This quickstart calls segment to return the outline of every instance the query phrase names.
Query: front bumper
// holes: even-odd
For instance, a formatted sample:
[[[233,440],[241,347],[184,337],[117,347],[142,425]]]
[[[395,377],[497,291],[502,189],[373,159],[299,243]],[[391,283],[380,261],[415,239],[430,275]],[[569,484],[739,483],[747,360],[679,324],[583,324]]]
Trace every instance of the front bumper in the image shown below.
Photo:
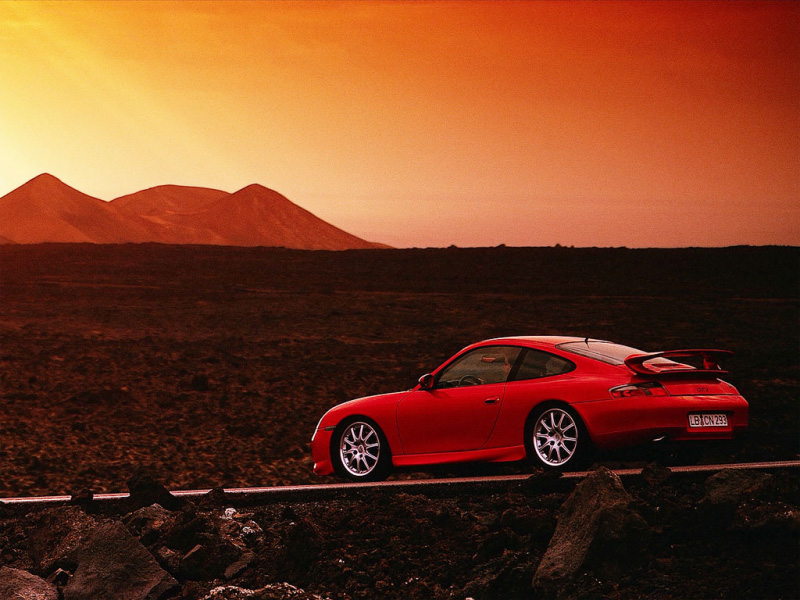
[[[331,475],[334,471],[330,455],[330,444],[334,430],[322,427],[316,430],[312,439],[311,447],[312,451],[312,457],[314,462],[313,471],[317,476]]]

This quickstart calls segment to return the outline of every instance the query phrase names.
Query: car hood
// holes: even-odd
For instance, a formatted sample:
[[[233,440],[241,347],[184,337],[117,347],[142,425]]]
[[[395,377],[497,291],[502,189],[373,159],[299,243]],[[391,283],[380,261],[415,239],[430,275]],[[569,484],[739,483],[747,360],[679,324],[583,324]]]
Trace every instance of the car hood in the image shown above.
[[[318,424],[318,428],[334,425],[349,415],[363,414],[368,417],[375,411],[379,412],[383,409],[390,408],[413,390],[405,390],[407,391],[388,393],[362,397],[354,399],[338,404],[327,411],[323,416]]]

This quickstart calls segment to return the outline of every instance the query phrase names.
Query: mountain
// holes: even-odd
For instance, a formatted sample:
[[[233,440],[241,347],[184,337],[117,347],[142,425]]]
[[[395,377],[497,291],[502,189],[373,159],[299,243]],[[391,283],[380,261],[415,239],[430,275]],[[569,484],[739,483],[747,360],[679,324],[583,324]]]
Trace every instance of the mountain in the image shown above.
[[[141,227],[109,210],[107,203],[77,191],[48,173],[38,176],[0,199],[0,236],[16,243],[24,244],[46,242],[71,242],[120,243],[130,241],[145,241]]]
[[[200,231],[206,232],[214,239],[224,240],[225,245],[242,246],[280,246],[303,249],[329,249],[338,250],[360,248],[374,248],[378,245],[363,240],[331,225],[290,201],[279,193],[254,183],[209,205],[195,214],[175,216],[175,222],[184,225],[190,224]]]
[[[172,185],[162,185],[117,198],[109,203],[112,210],[129,218],[140,218],[149,232],[149,241],[172,244],[193,244],[230,245],[225,238],[197,223],[200,218],[196,216],[230,194],[223,191],[206,188]]]
[[[288,248],[337,250],[386,247],[354,236],[320,219],[273,190],[254,183],[232,194],[208,188],[171,185],[159,186],[124,196],[108,202],[83,194],[47,173],[33,179],[0,199],[0,240],[6,243],[77,242],[106,243],[145,242],[246,246],[283,246]]]

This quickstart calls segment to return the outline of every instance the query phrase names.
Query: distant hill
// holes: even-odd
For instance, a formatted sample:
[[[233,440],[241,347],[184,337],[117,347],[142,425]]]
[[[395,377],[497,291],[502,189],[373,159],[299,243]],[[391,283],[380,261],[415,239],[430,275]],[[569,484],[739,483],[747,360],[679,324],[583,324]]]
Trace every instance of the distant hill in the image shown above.
[[[255,183],[231,194],[223,191],[206,188],[171,185],[158,186],[106,202],[79,192],[48,173],[33,179],[0,199],[0,243],[84,242],[97,243],[155,242],[171,244],[191,244],[249,246],[283,246],[288,248],[337,250],[387,247],[354,236],[320,219],[276,192]]]

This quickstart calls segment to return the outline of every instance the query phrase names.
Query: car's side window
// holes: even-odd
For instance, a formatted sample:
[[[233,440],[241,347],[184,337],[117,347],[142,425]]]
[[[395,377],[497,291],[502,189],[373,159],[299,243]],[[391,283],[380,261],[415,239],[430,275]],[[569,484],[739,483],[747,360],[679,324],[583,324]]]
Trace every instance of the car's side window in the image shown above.
[[[447,388],[505,382],[517,359],[521,350],[520,348],[507,346],[493,346],[475,349],[462,356],[445,368],[437,378],[436,388]]]
[[[544,352],[532,349],[526,349],[520,365],[517,371],[513,374],[512,378],[514,381],[534,379],[544,377],[566,373],[572,371],[576,366],[570,361],[558,356]]]

